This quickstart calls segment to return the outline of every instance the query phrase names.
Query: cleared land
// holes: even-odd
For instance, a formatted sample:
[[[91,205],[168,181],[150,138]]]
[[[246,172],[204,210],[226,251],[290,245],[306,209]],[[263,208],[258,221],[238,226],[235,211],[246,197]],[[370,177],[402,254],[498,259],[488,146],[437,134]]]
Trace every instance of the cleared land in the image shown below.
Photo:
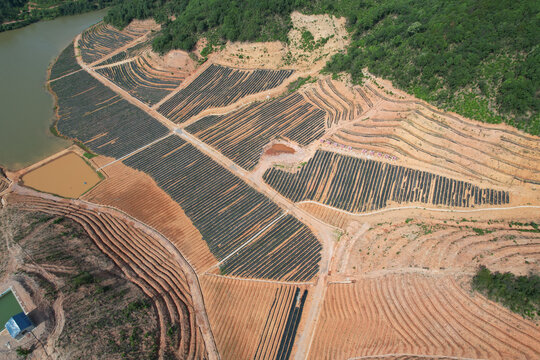
[[[307,290],[293,285],[284,285],[236,280],[216,276],[206,275],[201,278],[201,284],[207,308],[209,318],[214,334],[218,348],[223,359],[286,359],[290,356],[295,340],[307,294]]]
[[[358,279],[355,284],[329,284],[315,337],[310,352],[309,359],[344,359],[371,355],[400,354],[451,356],[463,358],[492,359],[533,359],[540,353],[540,331],[535,324],[516,315],[479,295],[472,296],[450,277],[428,277],[410,274]]]
[[[77,198],[97,184],[100,180],[98,174],[78,155],[72,152],[69,152],[27,173],[22,177],[22,181],[25,185],[38,190],[70,198]]]
[[[479,265],[484,265],[495,271],[510,271],[516,274],[526,274],[536,271],[540,268],[540,232],[532,225],[530,220],[522,219],[518,221],[498,220],[479,220],[472,218],[457,217],[453,220],[444,220],[411,217],[403,221],[385,222],[372,227],[358,238],[354,238],[355,231],[351,226],[350,233],[352,243],[347,264],[343,264],[344,271],[350,274],[360,274],[386,270],[393,271],[410,268],[456,273],[474,273]]]

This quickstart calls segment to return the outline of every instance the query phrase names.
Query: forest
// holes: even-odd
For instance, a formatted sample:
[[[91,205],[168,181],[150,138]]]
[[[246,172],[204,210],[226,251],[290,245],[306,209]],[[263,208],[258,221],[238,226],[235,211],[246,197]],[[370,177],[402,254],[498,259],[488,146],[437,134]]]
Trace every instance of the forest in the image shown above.
[[[246,0],[125,0],[112,7],[105,20],[118,27],[126,26],[132,19],[153,17],[164,26],[162,32],[154,41],[154,50],[163,53],[175,48],[190,50],[202,35],[223,41],[287,41],[287,33],[292,26],[289,14],[296,9],[304,13],[327,14],[346,17],[351,43],[346,53],[336,54],[326,67],[326,71],[334,74],[349,73],[355,83],[362,83],[366,67],[373,74],[393,81],[394,85],[438,106],[484,122],[495,123],[505,122],[536,135],[540,135],[539,97],[540,65],[540,2],[532,0],[515,1],[507,0],[470,0],[454,1],[432,0]]]
[[[0,32],[19,28],[41,20],[50,20],[61,16],[72,15],[102,9],[115,3],[118,0],[35,0],[31,1],[27,0],[0,0]]]

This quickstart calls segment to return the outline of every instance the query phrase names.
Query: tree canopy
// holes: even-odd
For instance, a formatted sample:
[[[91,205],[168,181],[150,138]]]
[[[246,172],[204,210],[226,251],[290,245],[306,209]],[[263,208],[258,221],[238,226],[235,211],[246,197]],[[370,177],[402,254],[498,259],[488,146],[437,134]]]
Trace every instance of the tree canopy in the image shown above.
[[[326,68],[330,73],[348,72],[356,83],[362,82],[364,68],[378,76],[392,80],[396,86],[437,105],[481,121],[496,123],[504,121],[533,134],[540,134],[539,98],[540,90],[540,49],[538,43],[540,36],[540,2],[532,0],[515,1],[507,0],[469,0],[455,1],[431,0],[243,0],[125,0],[112,7],[105,20],[118,27],[126,26],[131,20],[153,17],[164,26],[162,32],[154,41],[154,50],[162,53],[175,48],[191,50],[200,36],[210,35],[221,40],[244,41],[287,40],[287,34],[291,27],[290,13],[296,9],[305,13],[328,14],[347,17],[352,42],[345,53],[335,55]]]

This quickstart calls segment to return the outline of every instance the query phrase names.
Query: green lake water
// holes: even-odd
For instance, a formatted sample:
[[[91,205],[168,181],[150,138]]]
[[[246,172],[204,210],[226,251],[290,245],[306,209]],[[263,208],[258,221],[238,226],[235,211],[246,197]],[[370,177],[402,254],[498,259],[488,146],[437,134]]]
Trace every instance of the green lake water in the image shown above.
[[[12,170],[22,168],[42,159],[70,145],[68,141],[55,137],[50,133],[49,128],[54,119],[53,104],[53,97],[47,90],[45,85],[47,69],[50,64],[78,33],[101,20],[106,13],[106,10],[89,13],[36,23],[20,29],[0,33],[0,165]]]
[[[8,291],[8,292],[0,297],[0,331],[5,328],[5,323],[13,316],[23,311],[16,298],[12,291]]]

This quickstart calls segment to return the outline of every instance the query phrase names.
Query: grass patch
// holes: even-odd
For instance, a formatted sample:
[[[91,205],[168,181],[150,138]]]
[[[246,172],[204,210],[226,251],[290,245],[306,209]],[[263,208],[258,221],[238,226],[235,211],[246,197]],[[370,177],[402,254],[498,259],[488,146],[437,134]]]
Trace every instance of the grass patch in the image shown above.
[[[92,153],[88,152],[84,152],[83,156],[88,159],[91,159],[99,155]]]
[[[290,93],[296,91],[300,88],[306,84],[310,83],[314,83],[317,79],[310,76],[306,76],[308,77],[300,77],[296,80],[290,83],[287,88]]]
[[[473,231],[478,235],[483,235],[488,234],[493,232],[493,230],[489,230],[478,228],[472,228]]]

